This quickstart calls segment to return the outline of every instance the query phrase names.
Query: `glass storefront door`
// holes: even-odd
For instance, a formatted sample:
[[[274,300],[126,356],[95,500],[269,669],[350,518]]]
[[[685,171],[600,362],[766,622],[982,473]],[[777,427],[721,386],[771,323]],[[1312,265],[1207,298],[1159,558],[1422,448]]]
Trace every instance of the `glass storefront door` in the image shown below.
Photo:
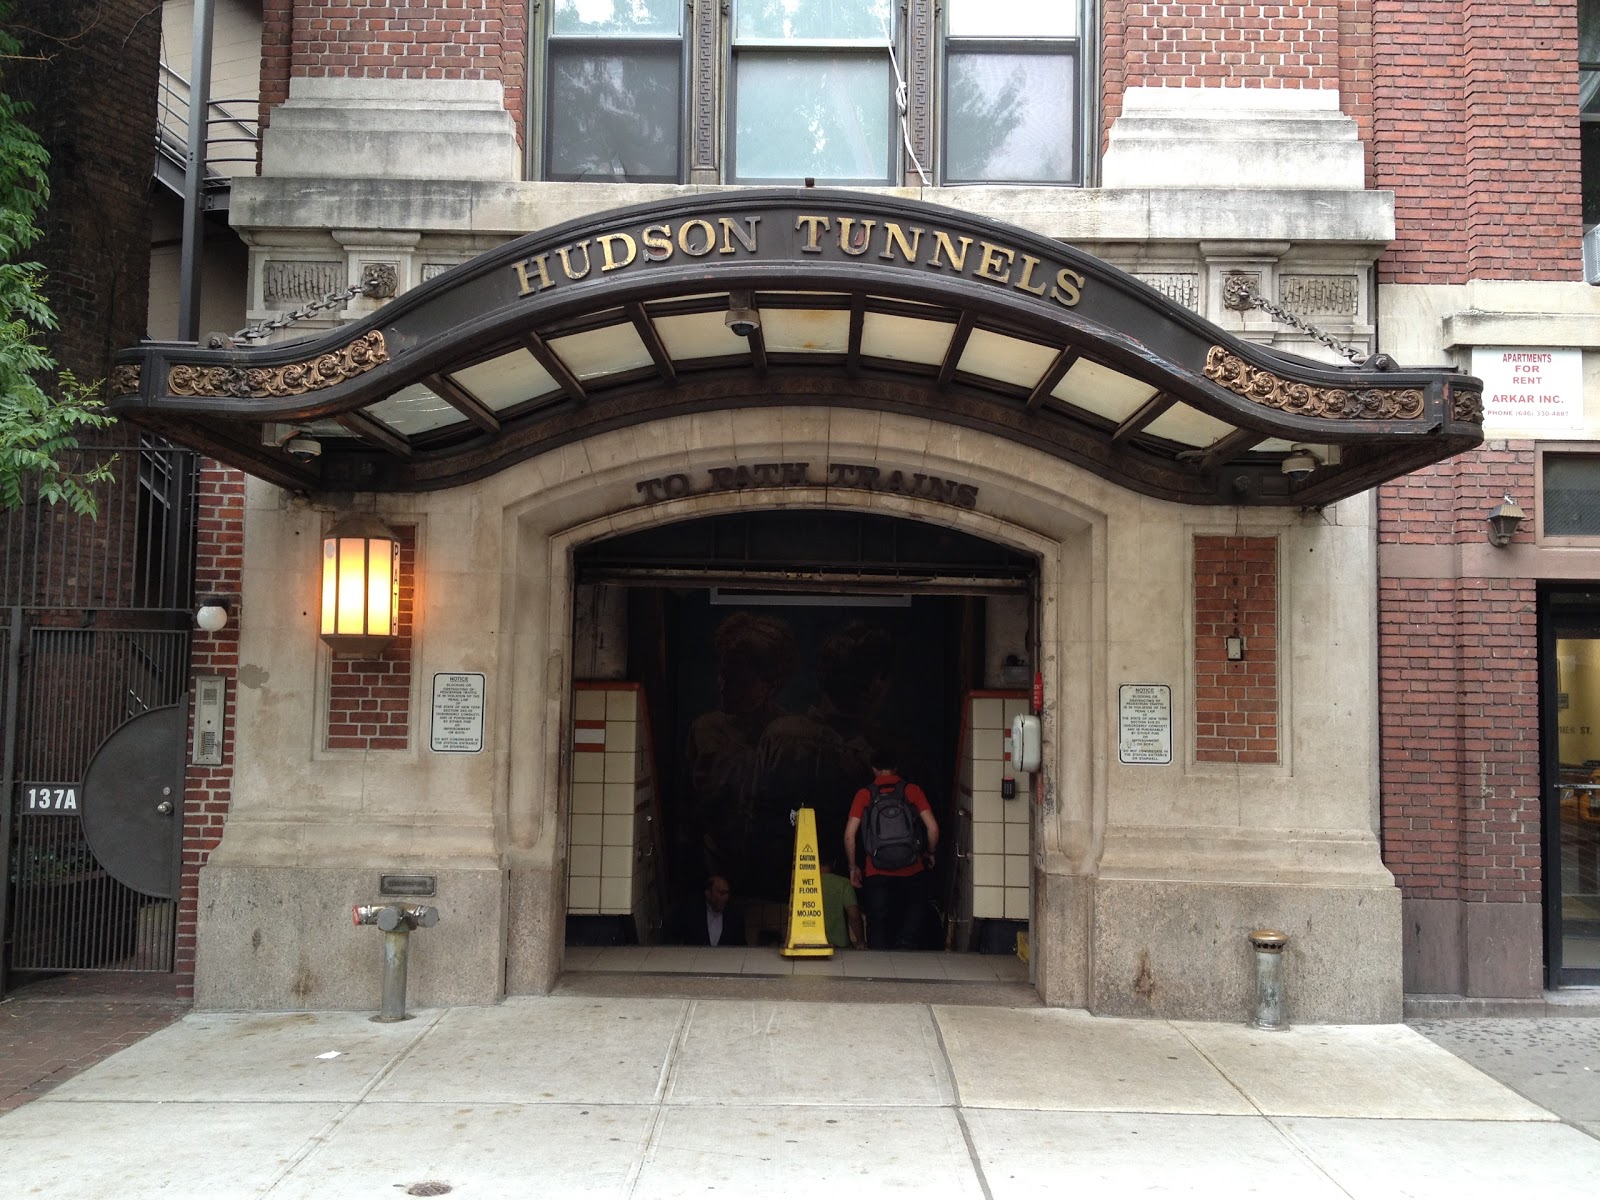
[[[1545,844],[1546,942],[1550,984],[1600,984],[1600,593],[1552,593],[1546,597],[1544,649]]]

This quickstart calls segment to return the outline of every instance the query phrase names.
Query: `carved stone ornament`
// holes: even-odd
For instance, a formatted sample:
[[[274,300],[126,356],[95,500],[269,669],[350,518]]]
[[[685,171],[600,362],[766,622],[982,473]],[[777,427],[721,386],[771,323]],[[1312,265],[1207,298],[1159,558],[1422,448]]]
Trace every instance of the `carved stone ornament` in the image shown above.
[[[396,295],[398,284],[398,266],[392,263],[368,263],[363,265],[361,276],[362,294],[371,299],[391,299]]]
[[[1424,391],[1419,388],[1363,388],[1358,390],[1317,387],[1284,379],[1244,361],[1221,346],[1213,346],[1208,353],[1204,372],[1207,378],[1245,399],[1296,415],[1343,419],[1400,420],[1420,418],[1424,410]]]
[[[373,330],[343,347],[310,360],[276,367],[245,368],[226,366],[176,365],[169,370],[168,390],[172,395],[190,397],[262,398],[295,396],[333,386],[358,376],[387,361],[388,355],[382,331]]]
[[[113,367],[109,379],[109,391],[112,396],[132,395],[138,393],[141,380],[141,367],[136,364],[123,364]]]
[[[1483,404],[1481,391],[1458,389],[1453,390],[1452,399],[1452,417],[1454,421],[1481,425],[1483,420]]]

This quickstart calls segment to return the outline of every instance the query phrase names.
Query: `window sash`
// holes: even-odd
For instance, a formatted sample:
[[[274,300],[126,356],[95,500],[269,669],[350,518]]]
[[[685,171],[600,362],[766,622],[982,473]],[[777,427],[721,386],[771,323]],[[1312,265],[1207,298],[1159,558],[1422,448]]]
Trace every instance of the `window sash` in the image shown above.
[[[877,42],[866,48],[821,46],[813,43],[782,43],[782,48],[733,46],[727,60],[727,133],[723,176],[729,183],[790,183],[809,177],[825,183],[891,186],[896,180],[898,136],[898,110],[895,103],[893,75],[887,46]],[[884,79],[882,100],[884,117],[882,173],[874,175],[845,175],[827,174],[802,165],[792,172],[770,173],[740,172],[739,126],[740,62],[780,61],[781,59],[812,60],[822,63],[833,61],[867,61],[881,64]]]
[[[938,94],[938,107],[941,182],[949,184],[1022,184],[1080,186],[1082,181],[1082,148],[1084,135],[1083,66],[1080,38],[1020,38],[956,37],[947,35],[943,40],[941,81]],[[1064,175],[1041,176],[957,173],[951,169],[950,139],[954,110],[951,102],[952,60],[964,57],[977,58],[985,55],[1066,59],[1070,63],[1071,79],[1070,93],[1064,98],[1071,113],[1065,123],[1068,133],[1067,151],[1069,166]]]
[[[686,142],[690,67],[685,40],[681,37],[592,36],[586,35],[548,36],[544,66],[543,94],[544,102],[541,124],[541,176],[544,180],[635,183],[677,183],[683,181]],[[556,114],[559,108],[556,100],[560,60],[625,58],[632,54],[648,58],[670,49],[676,49],[677,90],[672,131],[674,144],[673,168],[670,173],[646,172],[624,175],[576,172],[559,169],[555,161]]]

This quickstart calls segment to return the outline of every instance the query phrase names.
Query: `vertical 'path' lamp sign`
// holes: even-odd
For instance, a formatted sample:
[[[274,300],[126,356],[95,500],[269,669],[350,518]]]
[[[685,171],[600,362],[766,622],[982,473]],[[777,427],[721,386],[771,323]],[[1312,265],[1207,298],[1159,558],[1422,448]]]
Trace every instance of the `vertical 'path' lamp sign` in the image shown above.
[[[397,636],[399,575],[399,543],[396,535],[374,517],[356,516],[337,523],[323,538],[321,636],[337,657],[371,657],[382,651]]]

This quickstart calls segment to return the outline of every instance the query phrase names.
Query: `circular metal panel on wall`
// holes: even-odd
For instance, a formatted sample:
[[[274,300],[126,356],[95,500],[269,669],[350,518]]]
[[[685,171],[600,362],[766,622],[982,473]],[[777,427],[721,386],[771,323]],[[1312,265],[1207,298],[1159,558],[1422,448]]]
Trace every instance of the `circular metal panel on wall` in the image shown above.
[[[84,776],[82,821],[87,841],[102,867],[120,882],[143,895],[175,899],[177,835],[182,818],[181,796],[186,718],[185,703],[147,711],[121,725],[97,750]]]

